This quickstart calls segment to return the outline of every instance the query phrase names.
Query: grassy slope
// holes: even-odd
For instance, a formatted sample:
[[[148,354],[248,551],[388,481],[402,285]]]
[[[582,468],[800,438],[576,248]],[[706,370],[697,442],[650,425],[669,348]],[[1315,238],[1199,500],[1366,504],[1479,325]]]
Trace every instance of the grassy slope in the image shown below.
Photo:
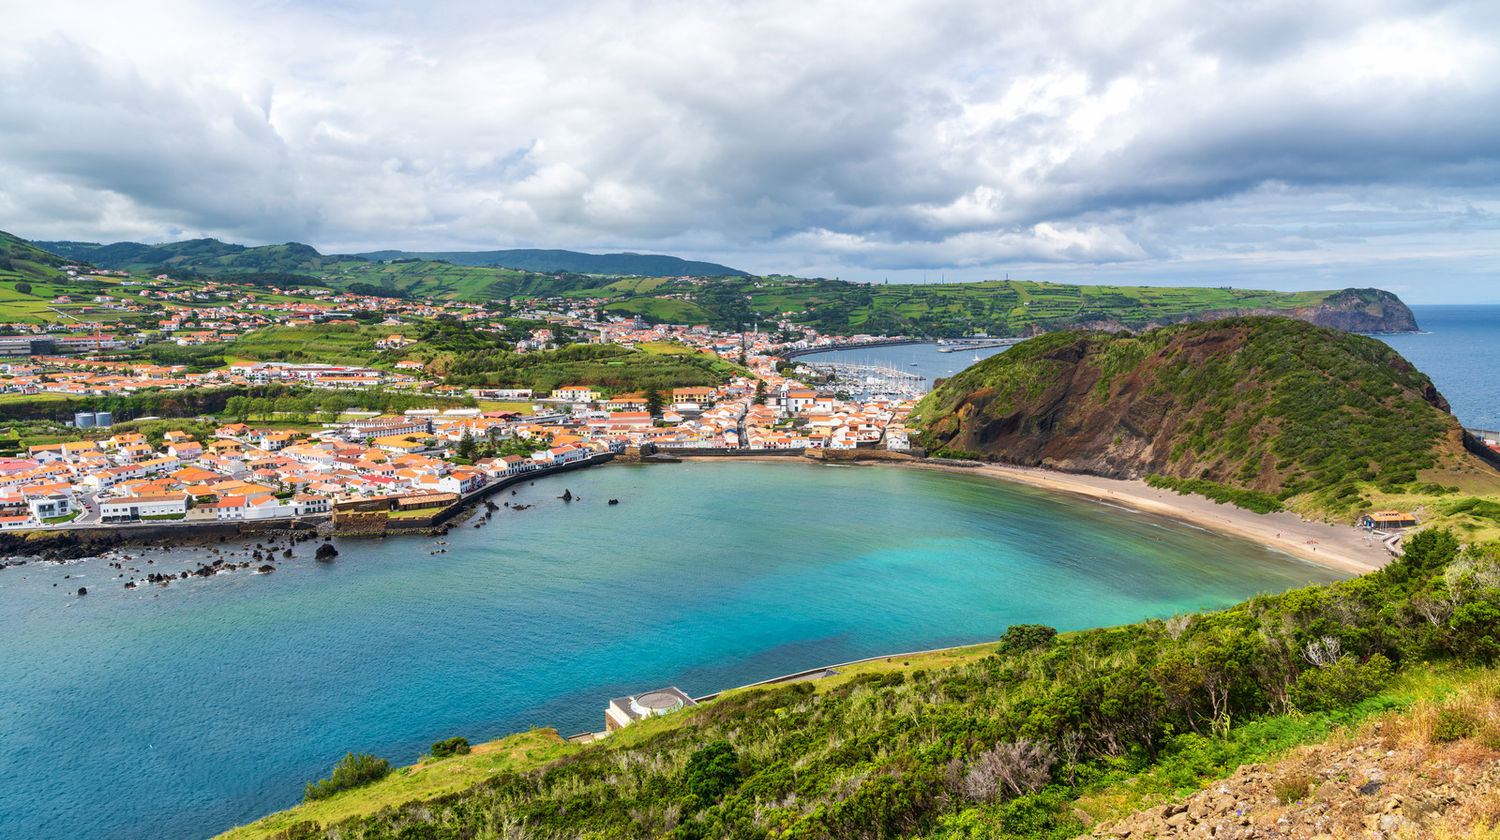
[[[792,320],[822,326],[838,332],[901,332],[932,335],[983,329],[997,335],[1021,335],[1029,329],[1049,329],[1081,319],[1112,320],[1136,329],[1151,321],[1166,321],[1203,311],[1263,307],[1285,309],[1315,306],[1335,292],[1329,291],[1288,293],[1220,288],[1188,288],[1070,285],[1025,281],[993,281],[969,284],[864,286],[837,282],[795,282],[765,283],[759,289],[743,283],[755,310],[764,316],[790,313]]]
[[[1494,549],[1451,561],[1452,547],[1435,538],[1409,562],[1364,578],[1249,601],[1226,611],[1064,635],[1044,649],[994,654],[989,646],[865,663],[818,683],[734,691],[701,708],[632,726],[601,743],[534,757],[460,794],[438,800],[402,802],[405,781],[384,782],[348,797],[364,815],[337,830],[345,840],[395,837],[404,826],[431,822],[436,833],[508,824],[530,836],[647,837],[756,837],[787,829],[789,837],[1072,837],[1083,828],[1068,815],[1077,808],[1104,820],[1198,789],[1241,764],[1264,760],[1300,743],[1322,740],[1341,726],[1479,683],[1493,691],[1494,675],[1473,669],[1478,648],[1500,649],[1493,637],[1476,647],[1458,630],[1431,627],[1420,604],[1437,585],[1457,603],[1492,609],[1500,593],[1475,582],[1500,580]],[[1076,764],[1060,758],[1051,766],[1051,784],[1037,796],[967,799],[961,792],[965,770],[989,744],[1042,736],[1059,745],[1058,732],[1088,733]],[[735,791],[691,821],[693,795],[684,793],[684,767],[692,751],[721,737],[735,745],[741,775]],[[1352,660],[1316,669],[1299,654],[1308,638],[1339,637]],[[228,837],[266,838],[302,819],[316,819],[311,808],[277,814]],[[1230,714],[1216,718],[1203,688],[1224,692]],[[1382,677],[1385,655],[1401,666],[1397,678]],[[1140,737],[1155,745],[1149,750],[1127,747]]]
[[[1296,510],[1347,517],[1366,510],[1427,505],[1429,514],[1449,495],[1500,495],[1500,474],[1461,451],[1458,422],[1423,399],[1432,383],[1380,341],[1285,319],[1255,318],[1175,326],[1129,337],[1064,331],[1028,341],[944,380],[913,412],[912,424],[926,431],[929,444],[1009,459],[1040,444],[1051,446],[1079,422],[1089,427],[1074,434],[1073,462],[1137,463],[1152,471],[1181,478],[1197,478],[1276,495]],[[1021,417],[1021,432],[983,443],[1006,416]],[[1131,445],[1143,441],[1148,450],[1136,454]]]
[[[687,716],[678,715],[653,719],[634,725],[592,748],[567,742],[553,729],[532,730],[474,746],[472,754],[440,760],[428,759],[398,770],[385,780],[328,799],[299,805],[220,835],[221,840],[258,840],[271,837],[297,823],[310,820],[327,825],[347,818],[463,790],[501,771],[521,773],[538,770],[559,759],[591,749],[620,749],[638,746],[663,733],[672,732],[690,722]],[[977,645],[861,663],[843,668],[840,675],[815,682],[816,691],[825,693],[859,677],[924,668],[949,667],[975,662],[992,653],[993,645]],[[764,691],[763,687],[726,691],[719,699]]]
[[[385,327],[373,325],[311,325],[270,327],[250,332],[221,347],[226,359],[237,361],[323,362],[337,364],[365,365],[375,361],[382,355],[375,347],[376,341],[392,334],[408,334],[414,331],[412,327]]]
[[[1211,785],[1211,780],[1243,764],[1274,760],[1298,746],[1346,738],[1374,721],[1384,721],[1404,730],[1432,716],[1429,710],[1449,704],[1456,698],[1494,693],[1500,674],[1491,669],[1423,666],[1403,674],[1381,693],[1343,714],[1272,716],[1233,731],[1224,743],[1231,749],[1204,752],[1174,766],[1157,765],[1135,775],[1102,782],[1074,800],[1077,808],[1096,821],[1112,821],[1134,812],[1172,802]],[[217,840],[276,840],[277,835],[309,820],[324,826],[413,802],[461,792],[500,772],[526,773],[544,770],[549,764],[588,749],[562,740],[553,729],[518,734],[475,746],[471,755],[420,763],[398,770],[385,780],[323,801],[302,804],[218,835]],[[911,668],[956,664],[954,654],[967,653],[976,659],[990,653],[991,645],[942,653],[912,657],[900,662],[877,662],[846,671],[845,681],[854,674],[889,673]],[[690,724],[684,716],[657,719],[593,749],[622,749]],[[823,694],[836,685],[834,679],[816,684]]]

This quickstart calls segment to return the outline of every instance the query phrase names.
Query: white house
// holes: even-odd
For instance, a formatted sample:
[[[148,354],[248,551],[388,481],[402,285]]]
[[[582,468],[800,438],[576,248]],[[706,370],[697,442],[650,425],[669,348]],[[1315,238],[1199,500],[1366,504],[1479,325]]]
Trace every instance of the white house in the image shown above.
[[[305,515],[327,513],[330,509],[330,501],[328,497],[305,494],[298,494],[294,499],[294,514],[300,516]]]
[[[598,393],[588,386],[576,385],[569,385],[557,388],[552,391],[552,398],[573,402],[591,402],[598,399]]]
[[[73,511],[72,500],[64,493],[50,493],[28,499],[27,505],[31,515],[38,521],[61,516],[66,516]]]
[[[128,497],[101,501],[99,505],[101,518],[107,522],[133,521],[148,516],[161,516],[187,513],[188,494],[174,495]]]

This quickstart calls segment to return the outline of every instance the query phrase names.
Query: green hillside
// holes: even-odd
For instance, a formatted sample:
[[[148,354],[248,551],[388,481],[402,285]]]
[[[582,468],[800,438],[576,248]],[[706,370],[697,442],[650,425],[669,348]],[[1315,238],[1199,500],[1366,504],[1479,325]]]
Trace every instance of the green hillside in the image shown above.
[[[27,241],[0,230],[0,283],[29,283],[54,281],[62,276],[59,267],[70,261],[59,255],[45,250]]]
[[[517,736],[461,756],[396,771],[379,782],[298,807],[223,835],[227,840],[336,838],[368,840],[483,837],[706,838],[1023,838],[1061,840],[1086,833],[1088,824],[1193,791],[1242,764],[1261,761],[1297,744],[1324,738],[1335,728],[1475,680],[1470,668],[1499,658],[1500,552],[1494,546],[1463,551],[1446,531],[1413,537],[1402,560],[1360,579],[1253,599],[1227,610],[1057,636],[1040,625],[1013,625],[996,645],[868,663],[821,680],[730,693],[704,706],[632,725],[599,744],[565,745],[546,731]],[[1500,724],[1476,716],[1458,736],[1495,744]]]
[[[620,276],[632,275],[654,277],[693,276],[706,277],[729,276],[746,276],[746,272],[714,263],[684,260],[675,256],[629,253],[591,254],[565,250],[514,249],[510,250],[427,252],[382,251],[357,255],[373,260],[411,259],[448,262],[457,265],[480,267],[499,267],[539,273],[569,273]]]
[[[325,255],[302,243],[250,247],[206,238],[159,245],[124,242],[111,244],[65,241],[37,243],[70,259],[89,262],[101,268],[142,272],[166,270],[190,271],[205,275],[252,272],[296,274],[343,283],[375,280],[377,285],[423,297],[450,297],[480,299],[517,294],[554,294],[607,284],[598,278],[558,278],[550,275],[639,275],[662,276],[703,275],[744,275],[741,271],[710,263],[692,262],[664,255],[617,254],[597,255],[566,251],[515,250],[511,251],[410,253],[401,251],[384,251],[360,255]]]
[[[1011,280],[939,285],[875,285],[784,277],[743,277],[741,272],[711,263],[687,263],[674,257],[629,254],[591,255],[562,251],[431,252],[382,251],[364,255],[324,255],[302,243],[254,247],[203,239],[161,245],[41,242],[66,257],[106,268],[152,274],[165,272],[182,281],[228,275],[286,285],[325,285],[358,293],[408,297],[471,300],[568,296],[605,299],[606,310],[662,323],[705,323],[719,329],[734,329],[753,321],[786,320],[827,333],[954,337],[981,333],[997,336],[1021,336],[1072,328],[1136,330],[1178,322],[1231,316],[1279,314],[1345,330],[1369,332],[1416,330],[1410,310],[1390,293],[1371,288],[1292,293],[1207,287],[1085,286]],[[677,280],[682,275],[725,274],[708,282]],[[475,264],[502,260],[514,264],[509,268]]]
[[[1084,286],[1025,281],[1005,281],[936,285],[864,285],[833,281],[806,281],[779,279],[724,284],[751,297],[750,305],[759,316],[779,316],[835,334],[853,333],[958,336],[981,332],[996,336],[1022,336],[1068,328],[1131,329],[1240,314],[1283,314],[1345,329],[1365,331],[1403,331],[1417,328],[1409,310],[1392,294],[1374,289],[1290,293],[1223,288]]]
[[[70,277],[59,269],[74,261],[0,230],[0,321],[33,324],[61,323],[67,325],[116,322],[130,319],[129,313],[92,303],[92,297],[117,294],[118,286],[111,281],[85,277]]]
[[[917,406],[911,418],[929,449],[1119,477],[1160,475],[1179,482],[1201,482],[1187,489],[1223,494],[1246,507],[1274,510],[1284,504],[1344,517],[1400,497],[1467,492],[1500,493],[1500,474],[1465,451],[1464,433],[1429,380],[1380,340],[1281,318],[1242,318],[1161,328],[1138,335],[1064,331],[1023,342],[944,381]]]

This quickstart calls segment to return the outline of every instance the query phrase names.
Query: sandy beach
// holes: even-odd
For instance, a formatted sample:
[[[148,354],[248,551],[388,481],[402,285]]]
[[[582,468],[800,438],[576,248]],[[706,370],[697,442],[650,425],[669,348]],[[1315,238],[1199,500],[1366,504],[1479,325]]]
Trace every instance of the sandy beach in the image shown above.
[[[993,464],[966,467],[915,460],[853,461],[849,464],[905,467],[983,476],[1076,495],[1099,503],[1113,504],[1182,520],[1197,526],[1257,542],[1311,562],[1358,575],[1381,568],[1393,558],[1377,537],[1355,527],[1306,521],[1294,513],[1259,514],[1227,504],[1220,504],[1201,496],[1179,494],[1147,485],[1143,480],[1121,480],[1045,469]],[[801,463],[823,463],[800,457],[774,456],[737,456],[734,461]],[[723,461],[731,459],[708,456],[688,456],[683,461]]]

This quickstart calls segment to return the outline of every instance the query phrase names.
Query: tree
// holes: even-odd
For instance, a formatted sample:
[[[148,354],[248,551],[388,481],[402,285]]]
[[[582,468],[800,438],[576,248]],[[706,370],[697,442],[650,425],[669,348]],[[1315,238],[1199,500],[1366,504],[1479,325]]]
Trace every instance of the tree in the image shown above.
[[[1050,645],[1055,638],[1058,631],[1050,626],[1038,624],[1015,624],[1009,626],[1000,641],[999,652],[1004,653],[1018,653]]]
[[[350,752],[336,765],[329,779],[307,783],[304,790],[304,801],[312,801],[329,797],[339,792],[373,782],[383,778],[391,772],[390,762],[370,754],[357,755]]]
[[[755,394],[753,402],[754,405],[764,405],[767,400],[767,386],[765,380],[758,380],[756,385]]]
[[[647,412],[653,417],[657,417],[661,414],[664,402],[662,394],[654,387],[646,391],[645,396],[645,404]]]
[[[456,447],[456,454],[460,457],[466,459],[472,459],[476,447],[476,443],[469,428],[466,426]]]
[[[456,755],[463,755],[471,752],[471,746],[465,737],[458,736],[431,744],[430,754],[435,758],[446,758]]]
[[[692,753],[684,772],[684,784],[690,794],[705,805],[716,801],[724,794],[733,789],[739,780],[738,758],[734,748],[725,740],[716,740]]]
[[[251,407],[251,402],[249,398],[244,396],[235,396],[227,399],[225,405],[225,414],[239,422],[244,422],[249,415]]]
[[[30,295],[32,292],[32,288],[30,284],[25,282],[19,282],[15,284],[15,290],[19,293],[25,295]]]

